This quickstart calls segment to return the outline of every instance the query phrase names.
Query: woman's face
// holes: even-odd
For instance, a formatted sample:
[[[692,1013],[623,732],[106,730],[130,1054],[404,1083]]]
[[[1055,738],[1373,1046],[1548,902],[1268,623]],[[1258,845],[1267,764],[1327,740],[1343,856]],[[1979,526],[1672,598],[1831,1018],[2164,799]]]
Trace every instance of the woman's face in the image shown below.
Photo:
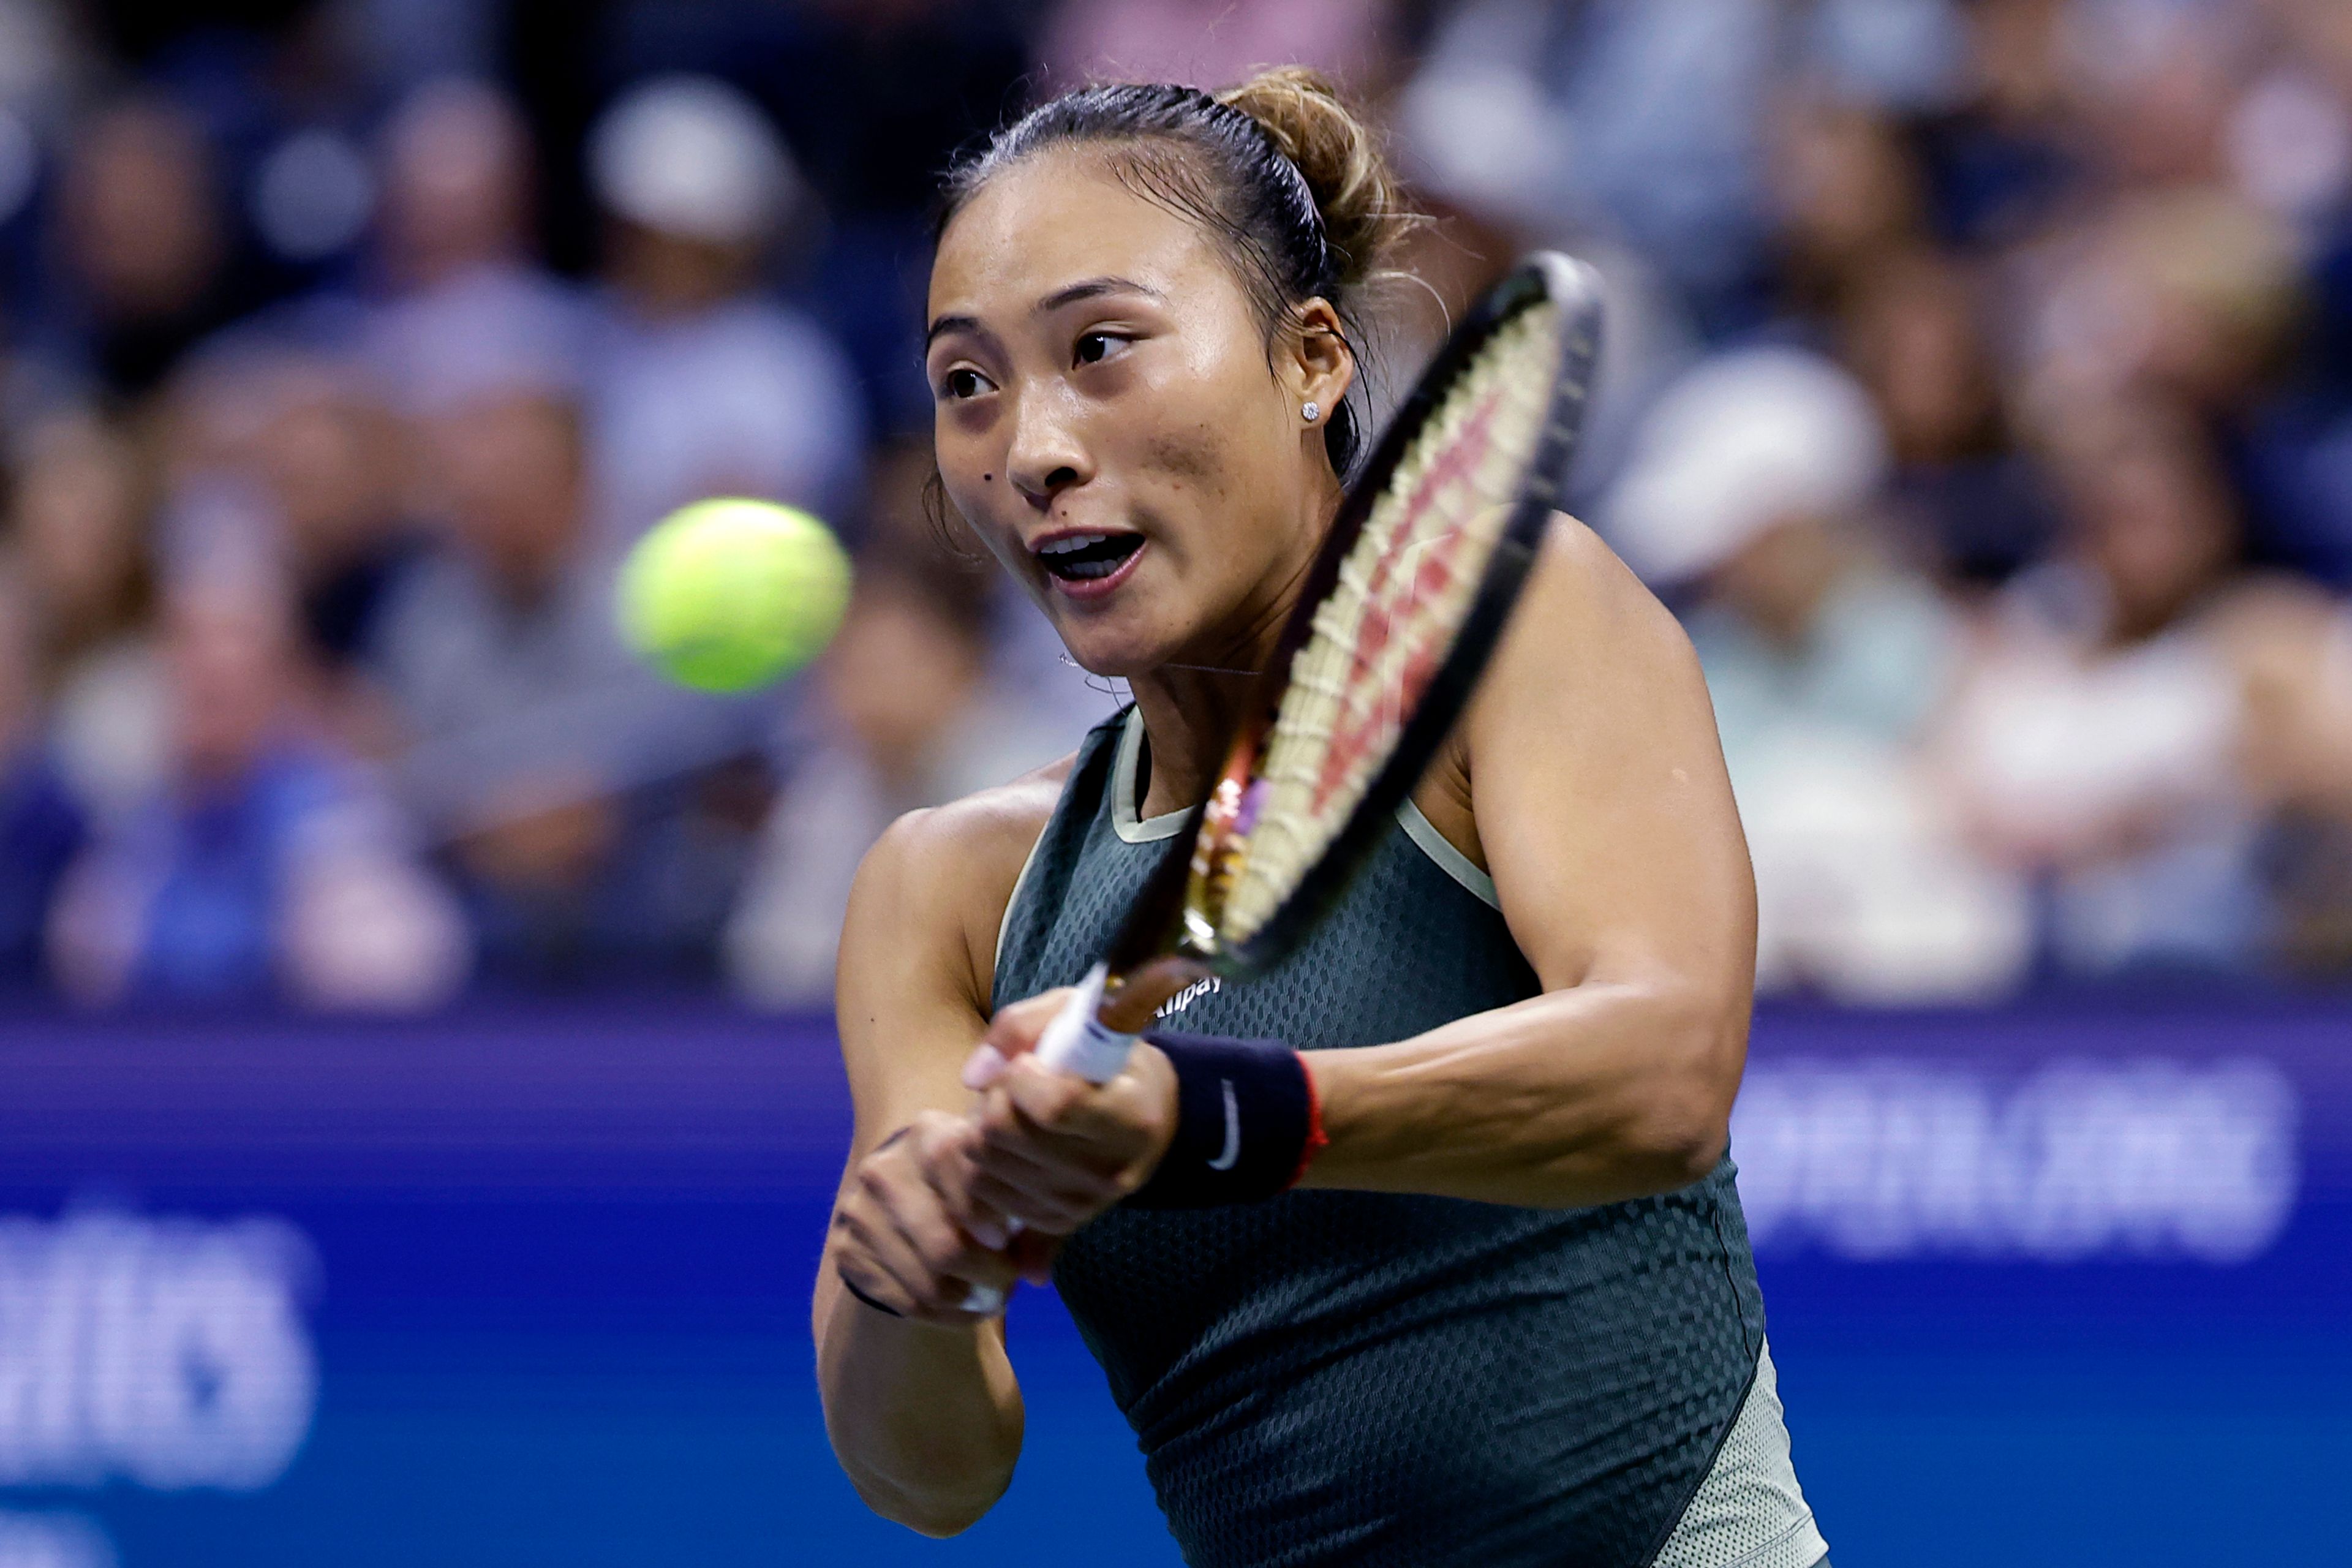
[[[934,395],[936,455],[948,496],[1050,618],[1077,662],[1097,674],[1133,676],[1169,661],[1225,665],[1263,656],[1339,492],[1316,425],[1301,416],[1307,400],[1334,409],[1353,371],[1335,335],[1278,336],[1271,364],[1261,322],[1226,261],[1193,224],[1129,192],[1096,157],[1057,149],[995,175],[957,215],[942,237],[931,276],[927,372]]]

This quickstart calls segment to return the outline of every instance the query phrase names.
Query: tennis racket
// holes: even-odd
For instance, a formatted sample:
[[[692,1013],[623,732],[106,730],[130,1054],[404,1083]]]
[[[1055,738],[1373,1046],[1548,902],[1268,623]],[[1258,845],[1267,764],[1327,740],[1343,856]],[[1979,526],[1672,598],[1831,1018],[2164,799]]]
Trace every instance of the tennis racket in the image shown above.
[[[1467,705],[1531,570],[1578,447],[1602,316],[1599,279],[1589,267],[1556,253],[1536,253],[1494,288],[1450,336],[1402,405],[1339,508],[1255,702],[1207,800],[1198,808],[1189,853],[1171,855],[1132,906],[1118,939],[1040,1037],[1035,1054],[1046,1066],[1100,1084],[1115,1077],[1163,1002],[1210,974],[1244,979],[1280,962],[1337,900]],[[994,1311],[1002,1294],[976,1288],[966,1309]]]

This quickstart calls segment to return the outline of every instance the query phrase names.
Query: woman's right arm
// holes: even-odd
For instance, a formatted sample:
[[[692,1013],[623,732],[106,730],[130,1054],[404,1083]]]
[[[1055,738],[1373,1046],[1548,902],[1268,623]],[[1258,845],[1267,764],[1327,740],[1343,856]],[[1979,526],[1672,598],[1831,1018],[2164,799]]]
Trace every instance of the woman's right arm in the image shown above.
[[[1011,1286],[1013,1268],[963,1230],[970,1128],[961,1067],[986,1028],[996,921],[1051,797],[1025,784],[900,820],[868,854],[856,882],[843,936],[837,990],[838,1024],[856,1109],[854,1142],[815,1287],[813,1317],[826,1424],[837,1458],[865,1500],[880,1514],[929,1535],[950,1535],[976,1522],[1008,1486],[1023,1437],[1024,1410],[998,1317],[976,1317],[961,1307],[971,1285]],[[844,1284],[845,1277],[875,1303],[858,1300]]]

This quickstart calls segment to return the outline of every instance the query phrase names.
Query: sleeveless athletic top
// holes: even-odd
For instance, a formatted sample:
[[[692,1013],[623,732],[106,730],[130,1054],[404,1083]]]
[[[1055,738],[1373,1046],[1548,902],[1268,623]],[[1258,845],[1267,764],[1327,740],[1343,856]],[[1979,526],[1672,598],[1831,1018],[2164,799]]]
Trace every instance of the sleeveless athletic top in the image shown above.
[[[1760,1297],[1727,1159],[1702,1182],[1667,1195],[1580,1210],[1541,1210],[1429,1196],[1302,1190],[1258,1204],[1191,1211],[1112,1209],[1067,1240],[1054,1279],[1131,1425],[1173,1534],[1192,1568],[1807,1568],[1826,1551],[1797,1489],[1764,1343]],[[1284,1040],[1304,1050],[1391,1042],[1540,990],[1493,902],[1492,884],[1408,805],[1339,903],[1291,959],[1248,984],[1205,983],[1163,1008],[1172,1028]],[[1140,723],[1128,710],[1092,731],[1014,891],[999,941],[994,994],[999,1005],[1081,978],[1182,818],[1137,819]]]

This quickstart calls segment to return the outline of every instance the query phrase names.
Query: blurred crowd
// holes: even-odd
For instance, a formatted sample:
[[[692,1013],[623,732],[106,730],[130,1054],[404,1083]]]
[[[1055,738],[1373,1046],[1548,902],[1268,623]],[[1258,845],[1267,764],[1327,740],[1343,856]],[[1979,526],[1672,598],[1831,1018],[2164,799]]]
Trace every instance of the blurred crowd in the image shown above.
[[[2352,972],[2352,8],[2336,0],[245,0],[172,8],[0,0],[0,964],[7,986],[97,1004],[278,1001],[356,1009],[431,1007],[467,988],[726,982],[764,1005],[824,1005],[849,875],[890,816],[1003,779],[1065,751],[1117,700],[924,517],[929,409],[919,344],[933,178],[957,147],[1041,94],[1098,76],[1232,81],[1267,61],[1321,65],[1381,116],[1434,226],[1384,318],[1381,363],[1391,383],[1480,284],[1532,245],[1573,248],[1609,275],[1614,315],[1580,508],[1685,619],[1707,672],[1759,871],[1764,985],[1867,1001],[1976,1000],[2048,982]],[[859,557],[859,585],[842,637],[806,677],[743,700],[665,687],[618,645],[609,605],[616,554],[677,504],[718,493],[772,496],[833,520]]]

